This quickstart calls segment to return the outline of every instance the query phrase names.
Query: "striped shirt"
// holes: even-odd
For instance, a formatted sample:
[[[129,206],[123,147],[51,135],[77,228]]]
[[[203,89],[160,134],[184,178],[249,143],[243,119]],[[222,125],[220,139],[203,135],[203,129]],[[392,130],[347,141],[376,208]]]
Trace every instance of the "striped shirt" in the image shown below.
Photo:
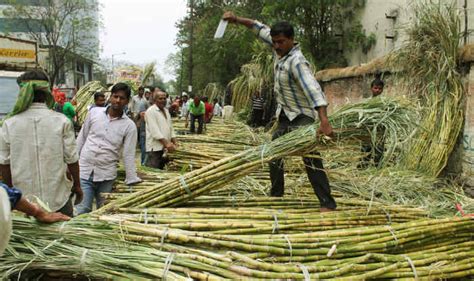
[[[290,121],[297,117],[298,115],[303,114],[314,119],[318,116],[317,112],[315,108],[328,105],[326,98],[319,84],[316,80],[311,70],[308,62],[302,53],[297,43],[287,54],[280,58],[275,52],[273,53],[274,59],[274,88],[276,99],[278,105],[276,113],[277,118],[280,114],[282,109]],[[269,27],[255,20],[255,23],[252,29],[259,37],[263,42],[272,47],[273,45]]]
[[[254,96],[253,98],[252,96],[252,106],[254,110],[263,110],[264,108],[264,99],[261,97]]]

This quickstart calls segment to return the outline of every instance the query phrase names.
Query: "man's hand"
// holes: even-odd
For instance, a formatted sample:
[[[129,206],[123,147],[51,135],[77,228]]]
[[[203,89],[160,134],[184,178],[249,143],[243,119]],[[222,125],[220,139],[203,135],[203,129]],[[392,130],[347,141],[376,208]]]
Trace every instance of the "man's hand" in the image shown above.
[[[75,195],[75,200],[74,205],[77,205],[82,202],[83,198],[83,192],[79,184],[73,186],[72,191]]]
[[[176,147],[174,143],[170,142],[168,142],[165,146],[165,147],[167,150],[167,151],[171,153],[175,151],[176,149]]]
[[[61,213],[49,213],[42,210],[34,217],[39,221],[45,223],[52,223],[62,221],[66,221],[70,220],[70,217],[65,215]]]
[[[325,119],[321,121],[320,126],[318,130],[318,135],[320,135],[322,134],[326,136],[331,137],[333,136],[333,130],[331,125],[327,119]]]
[[[237,19],[237,18],[234,13],[230,11],[226,11],[223,15],[222,19],[227,21],[231,23],[235,23]]]

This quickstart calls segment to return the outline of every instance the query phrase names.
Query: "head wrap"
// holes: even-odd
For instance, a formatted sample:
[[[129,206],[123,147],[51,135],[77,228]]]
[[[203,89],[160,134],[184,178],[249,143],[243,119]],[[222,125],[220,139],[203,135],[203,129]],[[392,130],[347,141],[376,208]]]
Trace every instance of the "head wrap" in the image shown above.
[[[48,81],[40,80],[30,80],[26,81],[19,82],[20,91],[16,102],[12,111],[0,122],[0,127],[5,120],[26,110],[30,107],[33,102],[34,94],[35,91],[39,90],[43,91],[46,95],[46,100],[45,102],[49,109],[54,106],[54,99],[51,93],[50,86]]]

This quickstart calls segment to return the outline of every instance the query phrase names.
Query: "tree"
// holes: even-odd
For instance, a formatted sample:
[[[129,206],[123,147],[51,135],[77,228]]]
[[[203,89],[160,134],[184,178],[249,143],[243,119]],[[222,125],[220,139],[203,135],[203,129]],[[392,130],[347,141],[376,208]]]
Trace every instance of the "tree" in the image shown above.
[[[250,62],[253,56],[257,54],[253,45],[256,40],[256,36],[243,27],[237,26],[228,27],[223,39],[217,40],[213,39],[214,32],[224,11],[231,10],[238,15],[259,20],[269,25],[281,20],[286,20],[292,23],[295,28],[297,39],[307,57],[319,69],[331,67],[340,67],[348,65],[342,52],[361,46],[367,51],[374,43],[374,39],[366,36],[361,24],[356,19],[356,14],[365,4],[365,0],[287,0],[283,1],[265,0],[195,0],[194,5],[193,58],[193,83],[194,93],[202,90],[210,83],[217,83],[224,87],[240,73],[241,66]],[[170,62],[174,67],[178,85],[182,84],[185,91],[188,79],[189,63],[189,46],[190,18],[189,16],[176,23],[179,31],[175,42],[180,49]]]
[[[298,40],[301,44],[303,51],[310,55],[309,57],[319,69],[346,66],[347,62],[342,51],[349,51],[360,46],[366,51],[375,43],[372,37],[367,37],[360,22],[355,17],[357,12],[365,6],[365,0],[295,0],[277,1],[265,0],[265,6],[262,14],[270,20],[269,24],[276,21],[282,20],[286,20],[290,22],[294,25]]]
[[[91,29],[96,30],[99,24],[98,13],[98,5],[96,1],[92,0],[41,0],[41,6],[33,6],[29,5],[24,1],[12,0],[8,8],[4,12],[6,16],[16,19],[28,29],[26,33],[42,47],[49,49],[49,72],[52,86],[54,84],[66,63],[71,62],[77,54],[92,60],[97,56],[98,46],[97,34],[91,33]]]

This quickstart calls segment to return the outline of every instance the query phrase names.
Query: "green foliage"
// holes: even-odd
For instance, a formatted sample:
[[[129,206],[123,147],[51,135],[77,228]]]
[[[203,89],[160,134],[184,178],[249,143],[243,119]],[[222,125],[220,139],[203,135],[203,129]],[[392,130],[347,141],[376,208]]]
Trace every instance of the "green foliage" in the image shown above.
[[[366,36],[361,24],[355,20],[356,13],[365,6],[365,0],[256,0],[252,1],[226,0],[195,0],[194,11],[193,70],[193,90],[198,91],[204,89],[208,83],[215,83],[225,86],[240,73],[241,66],[250,62],[256,54],[262,53],[263,47],[255,47],[256,36],[244,27],[235,25],[229,25],[223,39],[217,40],[213,39],[214,32],[224,11],[231,10],[237,15],[258,20],[269,25],[281,20],[287,20],[295,26],[296,37],[309,61],[313,63],[317,69],[346,66],[347,62],[342,53],[343,46],[345,51],[361,47],[365,53],[375,44],[375,35]],[[176,24],[179,30],[176,43],[181,49],[168,63],[173,65],[177,79],[178,90],[186,90],[189,79],[189,44],[190,20],[188,16]]]
[[[41,7],[31,6],[27,1],[9,0],[9,6],[3,11],[5,16],[16,19],[26,26],[26,33],[41,46],[49,49],[49,64],[48,69],[52,85],[58,79],[61,69],[78,54],[87,59],[95,59],[98,55],[98,41],[95,34],[89,30],[97,29],[100,23],[98,16],[98,7],[95,1],[83,0],[63,0],[59,1],[49,0],[44,0]],[[31,22],[36,23],[31,26]]]

